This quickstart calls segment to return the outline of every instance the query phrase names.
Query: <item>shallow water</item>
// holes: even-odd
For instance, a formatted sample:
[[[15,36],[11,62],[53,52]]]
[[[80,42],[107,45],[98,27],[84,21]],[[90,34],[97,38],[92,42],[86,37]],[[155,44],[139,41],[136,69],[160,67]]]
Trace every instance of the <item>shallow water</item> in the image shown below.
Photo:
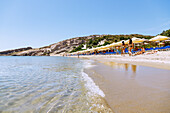
[[[93,82],[92,80],[90,84],[87,80],[90,79],[86,74],[82,72],[84,67],[84,60],[74,59],[76,58],[54,57],[0,57],[0,112],[40,112],[44,113],[53,112],[75,112],[111,112],[105,103],[100,93],[100,89],[93,89],[97,92],[93,92],[88,86]]]

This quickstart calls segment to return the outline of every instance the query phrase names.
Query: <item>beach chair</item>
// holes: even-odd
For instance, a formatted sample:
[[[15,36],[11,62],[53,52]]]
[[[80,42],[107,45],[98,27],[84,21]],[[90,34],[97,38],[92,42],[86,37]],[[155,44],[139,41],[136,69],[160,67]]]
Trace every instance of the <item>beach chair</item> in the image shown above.
[[[153,47],[149,48],[145,48],[145,51],[149,51],[153,50]]]
[[[157,47],[152,50],[159,50],[161,48]]]
[[[125,48],[125,53],[128,54],[128,48]]]
[[[111,54],[116,54],[116,52],[111,52]]]
[[[110,52],[106,52],[105,55],[108,55],[109,53]]]
[[[109,54],[113,54],[113,52],[109,52]]]
[[[136,51],[134,51],[133,49],[131,50],[132,54],[136,53]]]
[[[160,47],[159,50],[162,51],[166,49],[166,47]]]
[[[170,50],[170,46],[168,46],[170,45],[166,46],[165,50],[167,51]]]

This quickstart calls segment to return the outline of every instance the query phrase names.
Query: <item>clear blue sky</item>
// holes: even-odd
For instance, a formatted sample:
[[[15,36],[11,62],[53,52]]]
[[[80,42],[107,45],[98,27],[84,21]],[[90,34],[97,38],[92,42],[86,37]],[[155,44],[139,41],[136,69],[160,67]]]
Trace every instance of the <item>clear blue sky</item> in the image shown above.
[[[130,34],[135,33],[147,35],[156,35],[162,31],[170,28],[170,0],[0,0],[0,51],[15,48],[31,46],[34,47],[41,47],[47,45],[70,38],[74,37],[90,35],[95,34]]]

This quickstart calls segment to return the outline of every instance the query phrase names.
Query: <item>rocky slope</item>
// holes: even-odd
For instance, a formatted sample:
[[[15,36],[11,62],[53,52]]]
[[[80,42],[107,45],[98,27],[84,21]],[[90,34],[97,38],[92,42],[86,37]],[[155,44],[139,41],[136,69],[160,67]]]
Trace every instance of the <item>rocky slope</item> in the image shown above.
[[[0,52],[0,56],[6,56],[15,55],[17,53],[24,51],[31,50],[33,48],[31,47],[25,47],[27,48],[22,48],[10,50]]]
[[[57,43],[51,44],[51,45],[39,48],[30,48],[32,47],[23,48],[12,50],[4,51],[0,52],[0,56],[44,56],[57,55],[57,54],[70,52],[73,48],[77,47],[81,44],[87,43],[86,42],[87,40],[92,38],[96,36],[94,35],[90,35],[92,36],[78,37],[69,39],[61,41]]]

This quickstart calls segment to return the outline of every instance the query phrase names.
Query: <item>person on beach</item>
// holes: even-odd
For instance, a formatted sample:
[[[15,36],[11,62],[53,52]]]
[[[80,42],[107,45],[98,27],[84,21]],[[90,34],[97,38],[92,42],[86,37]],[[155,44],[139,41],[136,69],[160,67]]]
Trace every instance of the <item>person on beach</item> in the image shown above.
[[[148,55],[149,54],[153,54],[158,52],[158,50],[153,50],[150,52],[145,53]]]
[[[138,51],[138,47],[136,45],[135,50],[136,51]]]
[[[140,48],[143,50],[141,50],[143,55],[145,52],[145,48],[144,47]]]
[[[125,54],[125,50],[126,46],[123,40],[122,43],[122,50],[121,54],[124,55]]]
[[[77,54],[78,56],[79,59],[79,53]]]
[[[129,45],[128,43],[129,51],[128,49],[129,56],[133,56],[132,55],[133,44],[132,39],[129,39]]]
[[[119,47],[117,45],[116,50],[116,54],[119,54]]]
[[[145,52],[145,48],[143,47],[140,49],[142,50],[134,54],[134,56],[137,55],[144,54]]]
[[[145,48],[143,47],[141,48],[142,50],[134,54],[134,56],[142,54],[149,55],[150,54],[154,54],[158,52],[157,50],[153,50],[150,52],[145,52]]]

